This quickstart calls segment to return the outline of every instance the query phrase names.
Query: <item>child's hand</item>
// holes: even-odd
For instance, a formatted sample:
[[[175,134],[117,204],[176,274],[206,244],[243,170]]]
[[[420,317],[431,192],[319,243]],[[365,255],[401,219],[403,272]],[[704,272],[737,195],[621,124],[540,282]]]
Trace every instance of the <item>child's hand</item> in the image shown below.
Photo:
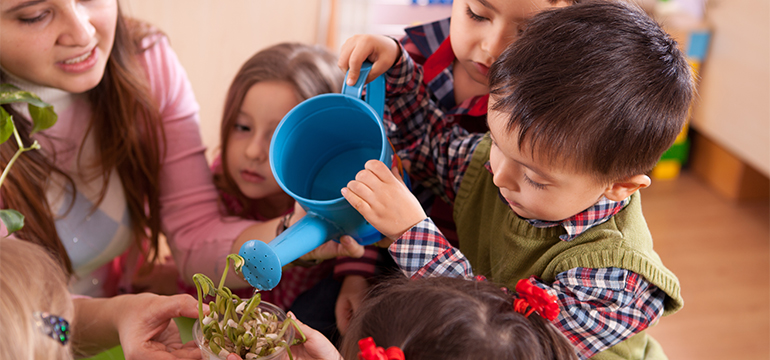
[[[394,39],[380,35],[365,35],[356,35],[348,39],[341,47],[338,65],[341,69],[349,72],[346,82],[348,86],[353,86],[358,79],[360,72],[360,68],[365,60],[372,62],[372,67],[366,80],[366,84],[384,73],[395,64],[400,55],[400,47]]]
[[[396,168],[392,170],[379,160],[369,160],[365,165],[365,169],[359,172],[354,180],[341,190],[342,194],[351,205],[373,226],[384,235],[393,240],[398,239],[402,234],[427,217],[420,203],[405,185],[400,177]]]

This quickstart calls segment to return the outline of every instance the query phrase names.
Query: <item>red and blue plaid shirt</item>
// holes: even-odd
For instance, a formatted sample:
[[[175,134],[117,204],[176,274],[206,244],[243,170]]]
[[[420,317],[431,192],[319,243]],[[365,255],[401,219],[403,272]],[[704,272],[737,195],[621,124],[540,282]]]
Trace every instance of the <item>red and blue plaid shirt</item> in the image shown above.
[[[535,277],[528,279],[534,284],[557,296],[562,311],[554,323],[574,345],[580,358],[585,359],[618,343],[645,329],[662,315],[666,294],[638,274],[621,268],[574,268],[557,275],[554,283],[546,283]],[[483,134],[470,134],[461,128],[442,121],[444,115],[426,93],[421,67],[416,67],[407,53],[402,50],[402,57],[386,75],[388,105],[391,115],[386,121],[389,137],[402,158],[411,162],[410,174],[413,179],[449,201],[453,201],[476,147],[483,138]],[[413,277],[438,276],[451,276],[473,278],[471,265],[462,253],[451,245],[428,217],[410,229],[389,247],[389,251],[404,272]],[[603,199],[590,208],[559,223],[529,220],[534,227],[563,226],[569,234],[562,241],[569,241],[594,226],[608,220],[626,204]]]

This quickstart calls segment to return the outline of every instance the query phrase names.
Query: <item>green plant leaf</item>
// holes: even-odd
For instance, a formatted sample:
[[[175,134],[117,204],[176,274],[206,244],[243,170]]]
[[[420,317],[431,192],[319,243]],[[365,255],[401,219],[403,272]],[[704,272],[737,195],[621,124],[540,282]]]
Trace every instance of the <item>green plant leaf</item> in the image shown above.
[[[0,143],[4,143],[13,133],[14,126],[13,124],[11,115],[0,106]]]
[[[34,124],[32,134],[49,128],[55,124],[58,118],[57,114],[53,111],[53,106],[49,105],[45,107],[40,107],[30,104],[29,103],[28,108]]]
[[[16,210],[10,209],[2,209],[0,212],[0,219],[5,225],[8,230],[8,234],[10,234],[21,229],[24,224],[24,216]]]
[[[57,120],[57,116],[53,109],[53,106],[43,101],[36,95],[27,91],[22,90],[15,86],[7,83],[5,84],[0,84],[0,104],[5,104],[23,102],[28,104],[28,108],[34,124],[32,133],[49,128],[55,124]]]

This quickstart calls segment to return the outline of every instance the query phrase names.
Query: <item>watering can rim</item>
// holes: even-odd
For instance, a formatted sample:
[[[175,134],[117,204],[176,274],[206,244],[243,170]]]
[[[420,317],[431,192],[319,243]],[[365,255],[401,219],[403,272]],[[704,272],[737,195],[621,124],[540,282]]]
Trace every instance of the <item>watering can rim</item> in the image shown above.
[[[271,170],[278,184],[282,190],[295,199],[302,199],[303,202],[315,206],[332,205],[348,201],[341,194],[335,198],[327,200],[315,200],[300,196],[289,189],[285,185],[276,174],[275,163],[273,159],[275,152],[276,136],[282,127],[286,125],[286,120],[302,107],[314,102],[336,99],[348,101],[358,106],[364,111],[368,111],[377,124],[380,131],[380,137],[383,145],[379,155],[378,160],[388,162],[383,157],[389,153],[389,143],[381,114],[368,102],[350,95],[350,90],[346,93],[327,93],[314,96],[303,101],[290,110],[282,119],[274,131],[270,144],[268,156]],[[343,90],[360,86],[369,86],[360,81],[354,86],[343,85]],[[361,77],[365,79],[366,75],[362,70]],[[369,69],[365,69],[367,74]]]

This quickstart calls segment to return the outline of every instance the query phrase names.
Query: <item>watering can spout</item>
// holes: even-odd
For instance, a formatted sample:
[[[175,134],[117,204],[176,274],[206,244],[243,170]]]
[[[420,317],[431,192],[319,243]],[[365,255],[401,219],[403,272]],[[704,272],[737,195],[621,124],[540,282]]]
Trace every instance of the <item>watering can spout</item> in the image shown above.
[[[342,235],[342,231],[329,221],[314,214],[308,214],[280,234],[274,239],[268,243],[256,240],[250,240],[241,247],[239,254],[245,261],[242,272],[246,280],[254,287],[261,290],[268,290],[274,288],[280,280],[283,266],[299,258],[310,250],[317,248],[329,239],[336,238]]]

